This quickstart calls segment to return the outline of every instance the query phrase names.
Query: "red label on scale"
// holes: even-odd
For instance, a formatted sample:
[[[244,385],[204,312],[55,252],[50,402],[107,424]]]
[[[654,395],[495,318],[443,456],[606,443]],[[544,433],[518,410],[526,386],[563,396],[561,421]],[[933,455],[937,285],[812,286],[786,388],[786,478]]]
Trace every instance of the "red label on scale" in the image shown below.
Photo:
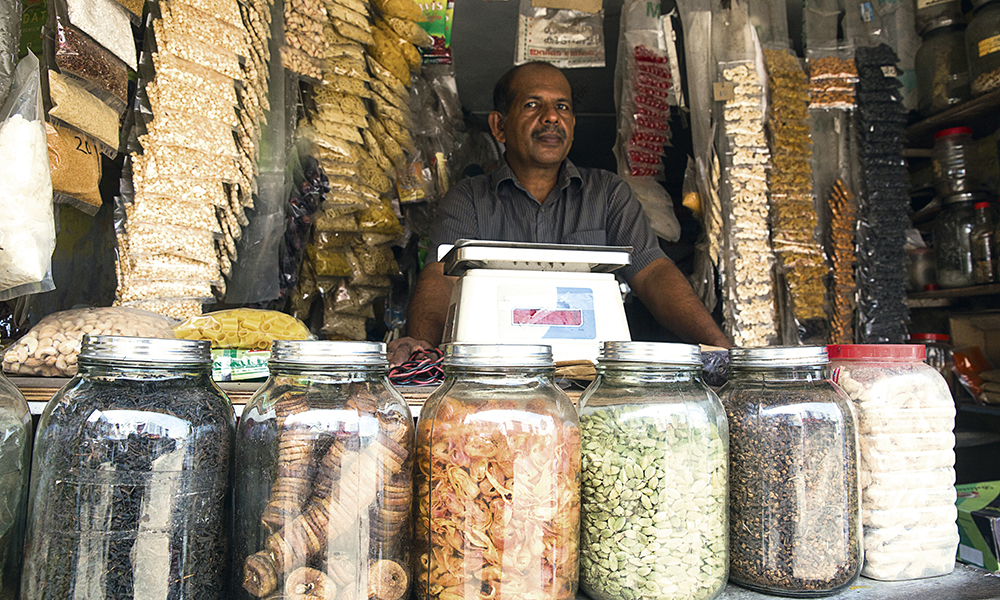
[[[582,311],[578,309],[540,309],[518,308],[513,310],[513,324],[518,325],[571,326],[578,327],[582,324]]]

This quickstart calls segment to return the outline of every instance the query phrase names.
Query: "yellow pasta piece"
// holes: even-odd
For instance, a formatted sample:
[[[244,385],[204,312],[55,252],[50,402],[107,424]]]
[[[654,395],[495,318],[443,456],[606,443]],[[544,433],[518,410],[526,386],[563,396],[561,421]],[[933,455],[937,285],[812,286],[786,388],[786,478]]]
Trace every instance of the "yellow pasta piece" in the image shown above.
[[[184,339],[209,340],[215,348],[268,349],[274,339],[293,340],[303,340],[311,338],[311,334],[303,322],[289,315],[276,311],[240,308],[193,316],[175,327],[175,335]]]

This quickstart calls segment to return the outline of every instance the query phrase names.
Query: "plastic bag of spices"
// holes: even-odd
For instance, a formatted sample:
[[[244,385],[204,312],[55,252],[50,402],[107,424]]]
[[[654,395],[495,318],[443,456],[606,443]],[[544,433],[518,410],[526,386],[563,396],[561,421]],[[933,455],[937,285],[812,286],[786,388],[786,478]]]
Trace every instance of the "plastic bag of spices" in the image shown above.
[[[52,192],[41,100],[38,59],[30,52],[18,65],[8,97],[0,110],[0,211],[3,216],[0,223],[0,300],[54,289],[50,273],[51,257],[55,244],[55,232],[52,205]]]
[[[99,188],[101,176],[101,161],[97,145],[88,135],[46,123],[46,129],[50,172],[55,202],[69,204],[90,215],[96,214],[102,204]]]
[[[133,71],[138,69],[138,61],[128,11],[114,0],[57,0],[53,5],[56,19],[68,19],[68,23],[77,27],[128,65]]]
[[[50,70],[48,74],[49,94],[52,106],[48,113],[50,118],[55,119],[72,128],[94,137],[101,145],[101,150],[112,157],[116,155],[119,144],[119,117],[118,113],[87,90],[73,79]]]
[[[50,33],[54,49],[53,60],[60,73],[74,76],[85,88],[103,101],[120,115],[124,112],[128,101],[128,69],[127,64],[77,28],[65,24],[62,20],[56,19],[55,30]]]

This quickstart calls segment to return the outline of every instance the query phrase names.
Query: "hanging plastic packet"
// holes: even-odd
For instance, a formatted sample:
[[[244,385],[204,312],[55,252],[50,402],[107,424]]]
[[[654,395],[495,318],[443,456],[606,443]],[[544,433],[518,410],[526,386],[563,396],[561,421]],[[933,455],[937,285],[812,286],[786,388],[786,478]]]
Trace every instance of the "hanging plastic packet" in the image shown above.
[[[428,0],[418,0],[417,4],[423,9],[423,13],[427,18],[427,22],[418,24],[432,38],[432,45],[428,48],[423,48],[421,52],[424,64],[452,64],[451,41],[455,5],[454,0],[447,0],[443,2]]]
[[[17,66],[8,96],[0,111],[0,183],[0,213],[5,216],[0,222],[0,237],[3,241],[0,251],[0,300],[6,300],[30,293],[38,293],[55,289],[50,274],[51,256],[55,246],[55,230],[52,203],[52,190],[40,87],[39,61],[30,52]]]
[[[603,22],[603,9],[594,12],[536,7],[531,0],[521,0],[518,23],[518,33],[514,61],[515,65],[540,60],[561,68],[605,67]]]
[[[99,186],[102,172],[100,155],[96,143],[87,136],[71,130],[46,123],[46,129],[51,180],[56,203],[69,204],[90,215],[96,214],[102,204]]]

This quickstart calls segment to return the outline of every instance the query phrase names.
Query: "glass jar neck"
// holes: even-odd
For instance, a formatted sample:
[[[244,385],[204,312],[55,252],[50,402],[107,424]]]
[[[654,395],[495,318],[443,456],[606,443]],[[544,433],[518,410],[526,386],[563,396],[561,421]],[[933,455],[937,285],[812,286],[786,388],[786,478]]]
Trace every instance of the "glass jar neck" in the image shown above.
[[[446,379],[473,379],[500,384],[506,381],[513,382],[517,380],[542,380],[550,382],[554,380],[555,368],[551,367],[495,366],[482,365],[476,366],[452,366],[443,366]]]
[[[990,207],[981,208],[975,209],[975,216],[976,224],[985,225],[992,225],[992,213]]]
[[[178,378],[195,379],[211,376],[211,362],[200,365],[185,364],[181,365],[166,363],[144,363],[127,365],[108,362],[87,362],[79,362],[79,374],[83,379],[96,378],[154,379],[173,379]]]
[[[599,364],[597,368],[599,375],[606,381],[612,383],[616,381],[651,383],[702,383],[702,370],[701,365],[672,365],[641,363],[614,363],[612,364]]]
[[[814,382],[826,380],[828,365],[767,367],[737,366],[730,364],[731,381],[756,381],[779,382]]]
[[[284,377],[304,379],[308,379],[313,382],[320,382],[327,381],[334,383],[338,381],[349,380],[377,379],[386,376],[388,370],[385,365],[287,365],[271,365],[270,370],[271,377]]]

